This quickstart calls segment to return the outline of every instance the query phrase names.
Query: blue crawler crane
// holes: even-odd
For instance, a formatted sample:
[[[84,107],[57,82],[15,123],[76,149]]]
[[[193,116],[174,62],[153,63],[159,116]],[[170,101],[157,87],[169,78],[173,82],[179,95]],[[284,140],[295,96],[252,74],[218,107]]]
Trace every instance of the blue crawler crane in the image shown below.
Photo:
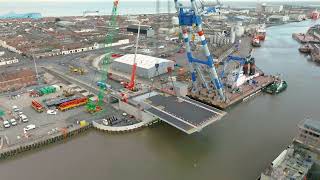
[[[203,32],[202,28],[202,24],[201,11],[202,7],[198,7],[198,3],[195,2],[195,0],[191,0],[191,7],[187,7],[179,3],[178,4],[178,0],[174,0],[176,9],[177,9],[179,21],[180,31],[182,32],[184,41],[186,47],[186,51],[188,60],[189,68],[191,72],[192,84],[192,92],[196,92],[199,91],[199,87],[197,77],[199,77],[201,85],[208,90],[208,93],[212,93],[213,91],[217,91],[222,101],[226,100],[223,90],[223,86],[221,82],[217,73],[215,66],[214,67],[215,62],[208,48],[206,39]],[[193,27],[195,27],[195,32],[200,36],[203,52],[207,59],[205,60],[201,60],[194,57],[191,50],[189,37],[188,32],[192,32]],[[208,73],[210,78],[210,82],[207,82],[204,76],[203,69],[200,68],[200,65],[204,65]],[[214,86],[214,90],[209,85],[211,82]]]

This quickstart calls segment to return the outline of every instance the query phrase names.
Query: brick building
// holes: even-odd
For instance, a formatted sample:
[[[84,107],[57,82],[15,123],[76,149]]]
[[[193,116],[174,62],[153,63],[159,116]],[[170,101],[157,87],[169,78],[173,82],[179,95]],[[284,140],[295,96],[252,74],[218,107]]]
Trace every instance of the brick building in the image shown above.
[[[23,70],[19,70],[8,72],[1,72],[0,75],[0,92],[2,92],[10,90],[16,90],[21,88],[24,87],[36,84],[36,75],[32,70],[28,69],[21,69]]]

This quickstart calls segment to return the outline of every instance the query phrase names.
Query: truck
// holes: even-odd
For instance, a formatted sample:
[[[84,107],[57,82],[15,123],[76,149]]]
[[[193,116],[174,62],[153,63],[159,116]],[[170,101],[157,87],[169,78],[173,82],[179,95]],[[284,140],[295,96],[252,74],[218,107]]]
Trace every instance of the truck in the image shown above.
[[[88,100],[88,98],[86,97],[83,97],[79,98],[66,102],[63,103],[58,106],[58,109],[61,111],[69,110],[69,109],[81,106],[87,104]]]
[[[100,81],[98,81],[97,84],[97,86],[103,88],[104,90],[111,89],[111,85],[108,84]]]
[[[32,105],[31,103],[32,108],[36,110],[36,111],[40,113],[43,112],[44,108],[40,103],[35,100],[32,100]]]

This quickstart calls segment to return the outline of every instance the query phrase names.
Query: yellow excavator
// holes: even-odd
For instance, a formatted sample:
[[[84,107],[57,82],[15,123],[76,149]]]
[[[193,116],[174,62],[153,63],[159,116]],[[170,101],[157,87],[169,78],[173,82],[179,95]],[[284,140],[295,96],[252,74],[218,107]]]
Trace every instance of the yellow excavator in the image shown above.
[[[69,69],[69,71],[72,73],[76,74],[81,75],[85,74],[85,70],[83,68],[79,67],[71,66],[70,64]]]

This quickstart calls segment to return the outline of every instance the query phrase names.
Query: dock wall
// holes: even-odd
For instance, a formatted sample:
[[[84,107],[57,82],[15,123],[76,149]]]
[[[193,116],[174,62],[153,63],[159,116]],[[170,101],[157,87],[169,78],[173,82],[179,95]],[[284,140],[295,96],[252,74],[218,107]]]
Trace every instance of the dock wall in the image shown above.
[[[17,143],[17,144],[10,147],[3,149],[5,150],[0,150],[0,159],[6,159],[27,151],[35,150],[47,145],[59,142],[64,140],[69,139],[74,136],[78,135],[92,128],[92,124],[90,124],[85,126],[80,127],[80,126],[69,128],[68,128],[63,132],[59,131],[54,134],[50,135],[46,135],[24,143]]]
[[[118,133],[129,132],[140,129],[141,128],[145,126],[146,126],[146,124],[145,122],[141,122],[136,124],[126,126],[116,127],[112,126],[108,126],[98,123],[94,121],[92,123],[93,127],[97,129],[98,130],[99,130],[112,133]]]

